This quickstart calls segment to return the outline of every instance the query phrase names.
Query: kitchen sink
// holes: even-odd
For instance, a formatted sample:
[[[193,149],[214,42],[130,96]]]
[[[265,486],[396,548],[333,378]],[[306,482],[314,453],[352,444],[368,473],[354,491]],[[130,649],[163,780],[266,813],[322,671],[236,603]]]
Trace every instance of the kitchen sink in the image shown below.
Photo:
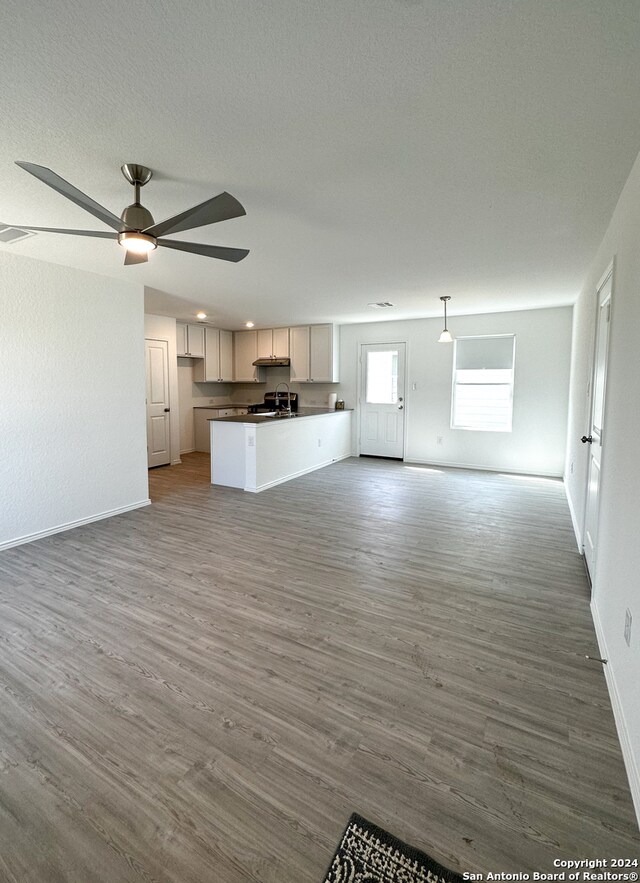
[[[283,411],[279,412],[263,414],[261,416],[270,418],[275,419],[286,419],[293,418],[299,416],[295,413],[291,412]]]

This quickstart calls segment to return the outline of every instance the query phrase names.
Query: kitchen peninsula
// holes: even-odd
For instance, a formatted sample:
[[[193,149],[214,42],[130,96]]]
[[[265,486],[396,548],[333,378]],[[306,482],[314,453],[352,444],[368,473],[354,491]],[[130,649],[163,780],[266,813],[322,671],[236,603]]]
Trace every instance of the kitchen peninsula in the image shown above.
[[[223,417],[210,420],[211,446],[211,484],[239,488],[255,493],[351,456],[351,410],[300,409],[295,416],[272,416],[261,414]]]

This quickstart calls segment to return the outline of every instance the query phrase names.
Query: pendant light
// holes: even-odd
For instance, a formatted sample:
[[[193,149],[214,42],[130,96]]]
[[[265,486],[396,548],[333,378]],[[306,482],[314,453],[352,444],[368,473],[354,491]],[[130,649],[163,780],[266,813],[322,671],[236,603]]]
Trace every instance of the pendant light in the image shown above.
[[[438,340],[439,343],[449,343],[453,342],[453,338],[451,334],[447,328],[447,302],[451,299],[450,296],[441,296],[439,300],[443,301],[444,307],[444,328]]]

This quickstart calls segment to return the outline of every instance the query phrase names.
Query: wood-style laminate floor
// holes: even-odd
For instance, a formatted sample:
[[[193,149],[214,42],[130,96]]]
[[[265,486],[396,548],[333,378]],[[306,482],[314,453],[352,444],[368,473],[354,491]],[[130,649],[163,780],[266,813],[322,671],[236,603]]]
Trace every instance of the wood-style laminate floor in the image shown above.
[[[375,460],[348,460],[257,495],[209,486],[207,455],[193,454],[181,466],[156,469],[150,475],[153,506],[7,551],[0,556],[0,880],[18,883],[127,883],[132,880],[172,883],[320,882],[350,812],[357,811],[454,869],[472,871],[553,871],[553,859],[638,856],[640,842],[602,670],[583,656],[597,653],[586,584],[560,482],[459,470],[433,469]]]

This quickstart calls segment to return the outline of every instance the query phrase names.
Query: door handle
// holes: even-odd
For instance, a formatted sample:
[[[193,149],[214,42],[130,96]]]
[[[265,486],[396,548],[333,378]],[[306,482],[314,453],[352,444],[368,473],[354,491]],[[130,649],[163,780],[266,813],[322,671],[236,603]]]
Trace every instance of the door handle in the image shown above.
[[[164,408],[164,412],[167,413],[171,412],[170,411],[170,408]]]
[[[402,410],[404,406],[403,405],[399,405],[398,408],[400,410]]]
[[[593,442],[593,438],[590,434],[590,436],[583,436],[581,439],[582,444],[587,443],[592,444]]]

